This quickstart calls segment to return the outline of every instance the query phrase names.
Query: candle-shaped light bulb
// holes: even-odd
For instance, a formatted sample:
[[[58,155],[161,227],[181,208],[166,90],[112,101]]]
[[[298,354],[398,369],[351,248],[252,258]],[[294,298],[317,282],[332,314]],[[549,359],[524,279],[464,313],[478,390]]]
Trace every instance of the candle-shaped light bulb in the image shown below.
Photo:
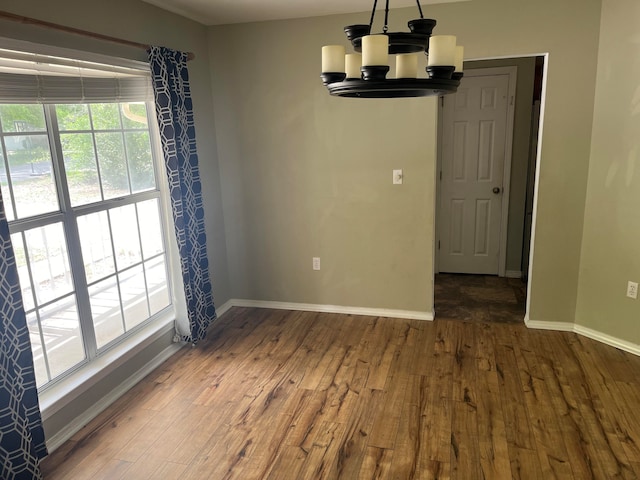
[[[389,44],[387,35],[369,35],[362,37],[362,66],[388,66],[388,52]]]
[[[437,36],[430,36],[429,45],[428,66],[455,66],[456,37],[452,35],[435,35]]]
[[[343,73],[345,72],[345,47],[340,45],[330,45],[322,47],[322,72]]]
[[[461,73],[463,72],[464,52],[464,47],[462,46],[456,46],[455,53],[455,72]]]
[[[352,53],[346,55],[346,78],[351,79],[360,79],[361,77],[362,55],[358,53]]]
[[[417,78],[418,60],[418,54],[400,54],[396,56],[396,78]]]

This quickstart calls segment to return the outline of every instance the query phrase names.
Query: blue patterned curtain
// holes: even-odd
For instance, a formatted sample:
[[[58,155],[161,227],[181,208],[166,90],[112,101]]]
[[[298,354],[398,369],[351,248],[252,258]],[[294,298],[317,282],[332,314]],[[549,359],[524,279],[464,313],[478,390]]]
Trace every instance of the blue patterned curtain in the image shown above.
[[[39,462],[47,453],[41,420],[29,333],[27,327],[18,274],[2,199],[0,191],[0,311],[2,315],[0,329],[0,478],[4,480],[30,480],[42,478],[39,467]]]
[[[204,218],[192,106],[187,67],[187,54],[162,47],[150,47],[149,57],[155,96],[156,110],[165,162],[179,253],[190,327],[190,335],[183,336],[183,340],[195,343],[205,337],[207,328],[216,317],[209,272]]]

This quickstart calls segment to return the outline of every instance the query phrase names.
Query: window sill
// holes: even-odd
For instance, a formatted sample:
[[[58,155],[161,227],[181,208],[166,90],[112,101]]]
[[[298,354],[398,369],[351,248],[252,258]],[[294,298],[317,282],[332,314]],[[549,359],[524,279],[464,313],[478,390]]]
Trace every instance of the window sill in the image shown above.
[[[167,333],[174,330],[174,315],[172,311],[157,319],[88,363],[59,381],[39,393],[39,402],[43,421],[50,418],[61,409],[95,385],[142,350]]]

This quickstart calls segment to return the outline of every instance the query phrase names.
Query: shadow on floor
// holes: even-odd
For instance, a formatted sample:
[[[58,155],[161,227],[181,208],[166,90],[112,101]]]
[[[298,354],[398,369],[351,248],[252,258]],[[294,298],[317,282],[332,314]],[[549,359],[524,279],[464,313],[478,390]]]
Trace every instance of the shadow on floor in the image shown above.
[[[435,319],[455,319],[469,321],[500,322],[505,323],[522,323],[524,319],[526,298],[526,283],[520,279],[506,278],[484,275],[450,274],[443,273],[435,275]]]

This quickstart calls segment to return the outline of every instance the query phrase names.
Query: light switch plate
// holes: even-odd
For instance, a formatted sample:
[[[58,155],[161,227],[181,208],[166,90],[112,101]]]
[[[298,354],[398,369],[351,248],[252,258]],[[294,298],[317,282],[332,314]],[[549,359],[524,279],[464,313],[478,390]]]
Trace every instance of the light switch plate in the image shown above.
[[[403,182],[403,173],[402,169],[396,169],[394,170],[393,171],[393,184],[402,184]]]

